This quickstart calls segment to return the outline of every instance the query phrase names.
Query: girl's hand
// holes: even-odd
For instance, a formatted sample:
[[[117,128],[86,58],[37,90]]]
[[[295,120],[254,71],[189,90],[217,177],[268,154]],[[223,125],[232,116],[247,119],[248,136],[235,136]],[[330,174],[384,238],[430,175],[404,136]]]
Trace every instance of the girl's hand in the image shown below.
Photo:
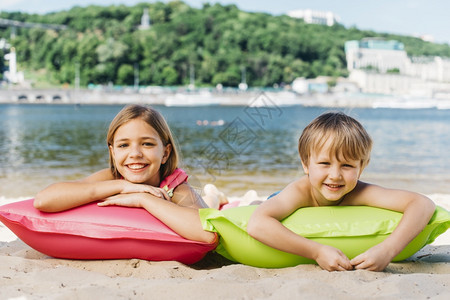
[[[143,193],[147,193],[159,198],[165,199],[170,201],[171,198],[169,196],[167,192],[163,189],[149,185],[143,184],[137,184],[126,181],[125,182],[124,188],[123,188],[121,193],[124,194]]]
[[[353,270],[353,267],[350,261],[342,251],[336,248],[329,246],[325,245],[321,245],[318,250],[318,254],[316,259],[315,259],[319,266],[326,270],[331,271],[338,271]]]
[[[356,269],[362,269],[372,271],[383,271],[393,258],[382,244],[378,244],[369,249],[363,253],[352,259],[350,262],[354,267]]]
[[[102,202],[100,202],[96,205],[101,206],[109,206],[113,205],[129,207],[142,207],[142,202],[145,195],[146,194],[138,193],[130,193],[128,194],[118,194],[107,198]]]

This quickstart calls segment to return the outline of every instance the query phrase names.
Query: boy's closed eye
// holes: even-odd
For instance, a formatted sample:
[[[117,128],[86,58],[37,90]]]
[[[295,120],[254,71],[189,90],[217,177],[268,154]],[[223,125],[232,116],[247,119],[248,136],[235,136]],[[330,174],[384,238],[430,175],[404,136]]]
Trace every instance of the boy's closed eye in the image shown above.
[[[351,164],[343,164],[343,167],[351,168],[355,168],[355,166]]]

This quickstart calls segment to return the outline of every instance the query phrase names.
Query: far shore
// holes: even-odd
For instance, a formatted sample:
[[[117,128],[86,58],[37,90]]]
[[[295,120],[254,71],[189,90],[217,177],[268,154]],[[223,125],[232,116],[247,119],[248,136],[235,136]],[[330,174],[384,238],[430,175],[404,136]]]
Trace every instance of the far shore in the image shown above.
[[[48,104],[107,105],[137,103],[172,106],[204,106],[208,105],[239,106],[286,106],[297,105],[321,107],[402,108],[429,108],[450,109],[450,99],[417,98],[395,95],[369,94],[359,93],[341,93],[309,94],[301,95],[290,90],[260,89],[254,89],[243,91],[236,89],[229,89],[219,90],[211,88],[201,88],[193,90],[182,88],[173,89],[158,87],[151,87],[137,90],[131,88],[127,89],[62,89],[0,89],[0,103],[7,104]]]

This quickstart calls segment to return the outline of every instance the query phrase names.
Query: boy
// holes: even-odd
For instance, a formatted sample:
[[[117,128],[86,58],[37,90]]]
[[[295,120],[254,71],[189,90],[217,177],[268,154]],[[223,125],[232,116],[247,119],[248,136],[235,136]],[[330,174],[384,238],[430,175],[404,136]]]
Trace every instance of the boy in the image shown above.
[[[305,175],[291,183],[278,194],[261,204],[255,211],[249,221],[247,231],[254,238],[274,248],[315,260],[322,268],[330,271],[341,270],[364,269],[374,271],[382,271],[403,248],[420,233],[429,221],[435,209],[434,203],[425,196],[411,192],[385,188],[359,181],[360,175],[369,162],[372,140],[366,131],[358,121],[342,113],[326,113],[313,120],[304,130],[299,140],[299,152]],[[338,249],[309,240],[294,233],[285,227],[279,222],[301,207],[326,206],[330,205],[345,205],[372,206],[402,212],[403,216],[399,224],[392,234],[379,244],[350,260]]]

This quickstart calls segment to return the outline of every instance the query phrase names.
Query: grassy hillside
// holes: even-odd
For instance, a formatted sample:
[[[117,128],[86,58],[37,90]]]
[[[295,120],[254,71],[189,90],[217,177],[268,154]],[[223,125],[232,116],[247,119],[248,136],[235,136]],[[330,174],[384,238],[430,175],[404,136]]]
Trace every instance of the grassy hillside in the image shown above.
[[[16,38],[10,41],[18,53],[19,67],[30,73],[45,74],[45,79],[52,84],[73,84],[76,72],[80,74],[81,85],[112,83],[122,85],[132,85],[137,71],[141,85],[187,85],[193,73],[197,85],[214,85],[221,83],[225,86],[237,86],[245,70],[248,86],[270,86],[274,84],[289,83],[296,77],[315,77],[320,75],[347,76],[344,48],[345,41],[370,37],[379,37],[398,40],[404,43],[408,54],[413,56],[428,55],[450,56],[450,45],[428,43],[413,37],[385,34],[337,25],[330,27],[318,25],[306,24],[301,20],[288,17],[240,11],[235,5],[206,4],[200,9],[195,9],[178,0],[170,3],[143,3],[129,7],[123,5],[103,7],[98,6],[76,7],[69,10],[42,15],[11,12],[0,12],[0,17],[26,22],[61,24],[67,25],[68,29],[59,31],[38,29],[17,29]],[[144,8],[148,8],[151,20],[151,28],[147,30],[138,30]],[[0,31],[1,36],[9,39],[11,28]]]

